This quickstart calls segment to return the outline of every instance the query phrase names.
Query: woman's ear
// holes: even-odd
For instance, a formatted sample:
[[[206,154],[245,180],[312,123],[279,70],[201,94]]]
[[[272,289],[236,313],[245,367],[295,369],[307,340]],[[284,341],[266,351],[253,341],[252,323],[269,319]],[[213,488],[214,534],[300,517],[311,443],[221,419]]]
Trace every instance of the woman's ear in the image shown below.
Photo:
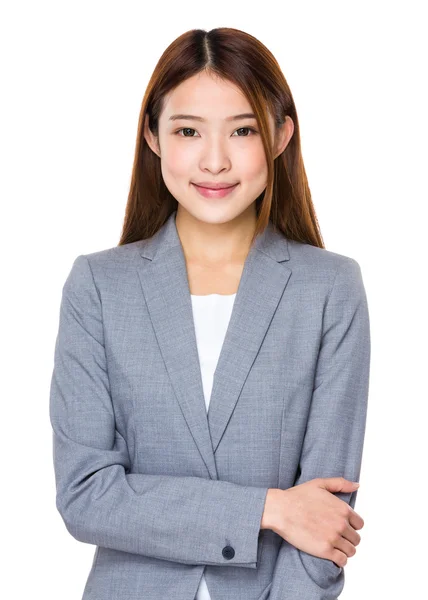
[[[294,132],[294,123],[290,116],[286,116],[286,120],[277,133],[276,138],[275,155],[276,159],[286,148],[288,144],[291,139]]]
[[[146,113],[144,124],[144,137],[151,150],[160,157],[160,150],[159,146],[158,139],[152,132],[149,127],[149,117]]]

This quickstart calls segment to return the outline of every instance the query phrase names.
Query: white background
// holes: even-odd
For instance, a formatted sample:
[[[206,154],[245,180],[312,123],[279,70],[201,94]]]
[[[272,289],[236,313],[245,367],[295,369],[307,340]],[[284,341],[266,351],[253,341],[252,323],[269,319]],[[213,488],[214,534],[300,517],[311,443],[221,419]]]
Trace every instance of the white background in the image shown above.
[[[62,286],[76,256],[118,245],[129,187],[140,106],[148,80],[162,52],[179,35],[192,28],[236,27],[258,37],[276,56],[294,95],[301,129],[302,150],[316,212],[327,249],[355,258],[361,266],[370,308],[372,347],[369,407],[362,469],[356,509],[365,521],[356,555],[348,560],[343,600],[422,598],[426,592],[427,536],[426,482],[427,466],[427,285],[427,58],[425,2],[360,1],[251,3],[203,2],[150,3],[136,2],[16,2],[1,3],[0,22],[1,90],[0,99],[2,334],[2,537],[3,555],[0,594],[9,600],[36,597],[69,600],[81,598],[95,548],[77,541],[68,533],[56,509],[49,408],[49,389]]]

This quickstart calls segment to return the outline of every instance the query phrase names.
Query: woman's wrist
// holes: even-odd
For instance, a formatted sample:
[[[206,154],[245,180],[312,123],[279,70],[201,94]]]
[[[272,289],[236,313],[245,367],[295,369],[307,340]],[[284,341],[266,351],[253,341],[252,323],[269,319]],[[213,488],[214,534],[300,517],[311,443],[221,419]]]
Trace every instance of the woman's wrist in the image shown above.
[[[274,531],[277,529],[278,521],[280,517],[280,505],[279,498],[283,493],[285,491],[278,488],[269,488],[266,496],[266,500],[263,515],[262,517],[260,529],[270,529]]]

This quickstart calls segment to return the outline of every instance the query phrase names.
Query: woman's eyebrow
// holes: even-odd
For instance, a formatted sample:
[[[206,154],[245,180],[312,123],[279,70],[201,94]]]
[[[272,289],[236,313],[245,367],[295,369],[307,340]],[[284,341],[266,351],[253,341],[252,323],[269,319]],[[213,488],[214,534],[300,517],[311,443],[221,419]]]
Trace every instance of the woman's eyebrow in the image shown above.
[[[193,120],[203,122],[207,120],[198,116],[186,114],[176,114],[169,117],[169,121],[182,120]],[[225,121],[234,121],[244,119],[257,119],[253,113],[243,113],[237,115],[225,118]]]

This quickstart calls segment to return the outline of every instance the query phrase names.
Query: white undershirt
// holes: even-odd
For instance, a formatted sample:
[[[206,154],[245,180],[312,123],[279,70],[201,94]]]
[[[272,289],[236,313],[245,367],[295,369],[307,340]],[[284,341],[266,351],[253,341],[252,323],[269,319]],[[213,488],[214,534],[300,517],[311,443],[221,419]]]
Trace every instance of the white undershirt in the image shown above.
[[[205,401],[206,408],[208,413],[209,404],[213,382],[213,378],[229,322],[236,294],[229,295],[211,294],[202,296],[198,295],[191,295],[192,306],[194,322]],[[201,579],[195,600],[211,600],[204,574]]]

